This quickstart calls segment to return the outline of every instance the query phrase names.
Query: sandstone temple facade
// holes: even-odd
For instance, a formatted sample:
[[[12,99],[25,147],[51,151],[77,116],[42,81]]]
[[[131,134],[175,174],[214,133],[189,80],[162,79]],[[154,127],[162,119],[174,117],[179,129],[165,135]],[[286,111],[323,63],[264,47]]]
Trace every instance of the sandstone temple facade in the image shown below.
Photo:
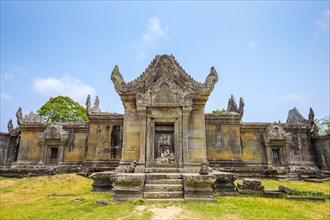
[[[179,173],[199,173],[203,164],[209,165],[213,170],[228,171],[245,176],[257,176],[302,178],[308,176],[329,175],[330,159],[329,135],[319,136],[312,108],[306,120],[296,108],[289,111],[286,123],[277,122],[269,123],[242,122],[244,110],[244,102],[241,97],[238,106],[233,96],[229,99],[227,111],[219,114],[205,113],[205,105],[218,79],[217,71],[212,67],[204,83],[197,82],[185,72],[172,55],[162,55],[156,57],[138,78],[130,82],[125,81],[117,66],[112,70],[111,79],[124,107],[124,114],[109,113],[100,111],[98,97],[96,97],[93,107],[89,96],[86,102],[86,108],[89,121],[85,123],[48,123],[32,112],[24,117],[20,108],[17,113],[17,127],[14,128],[12,121],[8,121],[8,133],[0,133],[0,157],[1,175],[22,174],[39,174],[55,172],[83,172],[87,173],[114,170],[118,173],[151,173],[161,168],[173,168]]]

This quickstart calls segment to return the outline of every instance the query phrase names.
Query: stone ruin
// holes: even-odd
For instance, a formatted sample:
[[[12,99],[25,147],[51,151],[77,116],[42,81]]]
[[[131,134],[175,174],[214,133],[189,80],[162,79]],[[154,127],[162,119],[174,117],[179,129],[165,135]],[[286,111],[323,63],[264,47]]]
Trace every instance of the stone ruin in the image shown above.
[[[87,97],[86,103],[87,123],[47,123],[39,116],[33,113],[23,116],[21,107],[17,112],[17,127],[14,128],[12,120],[8,121],[8,133],[0,133],[0,170],[2,176],[18,176],[51,174],[61,172],[76,172],[87,176],[92,174],[94,191],[103,191],[112,190],[114,201],[121,201],[133,198],[202,200],[214,200],[212,193],[223,194],[236,194],[233,181],[238,177],[262,177],[300,179],[329,177],[330,157],[330,136],[319,136],[312,108],[307,120],[295,108],[290,110],[286,123],[277,122],[269,123],[242,122],[245,104],[241,96],[238,106],[233,95],[229,99],[226,112],[218,114],[205,113],[205,105],[218,80],[218,74],[213,66],[203,83],[197,82],[183,69],[172,55],[157,55],[143,73],[136,79],[127,83],[116,65],[112,72],[111,79],[124,107],[124,114],[101,112],[99,105],[100,100],[97,96],[93,106],[91,106],[91,96]],[[247,190],[251,185],[243,183],[241,190]]]

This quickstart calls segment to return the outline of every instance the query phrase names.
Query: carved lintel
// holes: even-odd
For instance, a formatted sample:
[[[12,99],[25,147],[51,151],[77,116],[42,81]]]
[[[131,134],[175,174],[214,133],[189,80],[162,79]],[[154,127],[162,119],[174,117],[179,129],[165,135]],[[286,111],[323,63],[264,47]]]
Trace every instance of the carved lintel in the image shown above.
[[[167,108],[163,107],[165,108],[156,108],[148,109],[147,113],[148,115],[148,117],[167,118],[177,118],[181,117],[182,113],[180,108]]]

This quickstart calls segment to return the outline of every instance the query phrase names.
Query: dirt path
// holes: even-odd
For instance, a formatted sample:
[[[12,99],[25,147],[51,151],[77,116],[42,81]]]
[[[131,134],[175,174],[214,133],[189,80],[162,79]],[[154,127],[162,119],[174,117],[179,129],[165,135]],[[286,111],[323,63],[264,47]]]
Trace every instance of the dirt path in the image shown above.
[[[162,208],[155,207],[151,206],[152,207],[141,206],[137,206],[139,207],[136,207],[137,212],[145,211],[149,211],[153,213],[153,218],[152,216],[151,220],[172,220],[177,219],[179,213],[180,214],[182,212],[182,208],[175,206],[170,206]]]

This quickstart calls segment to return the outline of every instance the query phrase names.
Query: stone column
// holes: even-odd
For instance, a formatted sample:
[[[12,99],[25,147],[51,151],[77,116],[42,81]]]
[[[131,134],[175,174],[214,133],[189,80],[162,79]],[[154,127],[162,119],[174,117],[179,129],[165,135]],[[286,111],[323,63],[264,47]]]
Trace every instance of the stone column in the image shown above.
[[[175,139],[175,147],[177,152],[176,153],[176,158],[179,168],[183,168],[183,157],[182,140],[182,119],[181,117],[177,119],[175,123],[174,135]]]
[[[189,123],[189,119],[191,108],[192,107],[183,107],[182,122],[182,142],[183,158],[183,162],[184,164],[189,163],[188,146],[189,146],[188,141],[189,135],[188,137],[189,126],[188,128]]]
[[[146,151],[146,132],[147,124],[146,111],[146,107],[139,107],[137,108],[140,124],[140,155],[138,163],[138,165],[135,169],[135,172],[140,173],[140,172],[144,172],[145,165]]]
[[[152,148],[153,144],[152,146],[151,142],[153,139],[152,133],[153,131],[152,127],[152,122],[150,117],[147,117],[147,126],[146,131],[147,129],[146,142],[146,166],[150,165],[150,164],[152,161],[153,160],[152,153],[153,152],[151,148]]]

